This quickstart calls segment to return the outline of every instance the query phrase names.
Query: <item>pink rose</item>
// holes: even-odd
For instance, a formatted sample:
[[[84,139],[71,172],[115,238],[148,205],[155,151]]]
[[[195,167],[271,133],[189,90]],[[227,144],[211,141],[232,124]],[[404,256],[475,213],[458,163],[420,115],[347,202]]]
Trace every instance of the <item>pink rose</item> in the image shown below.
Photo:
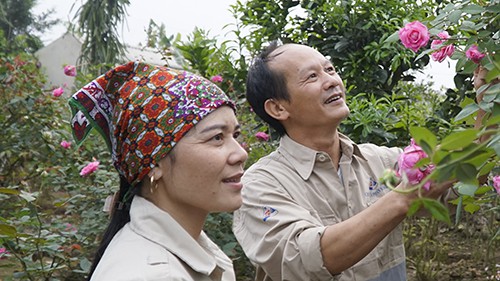
[[[249,147],[247,143],[245,142],[241,142],[240,144],[243,149],[248,152],[249,152]]]
[[[474,62],[474,63],[479,64],[485,55],[485,54],[480,52],[478,49],[477,45],[472,45],[466,52],[466,57]]]
[[[87,176],[91,174],[97,170],[99,165],[99,161],[93,161],[95,162],[91,162],[84,167],[80,172],[80,175],[83,177]]]
[[[61,87],[54,89],[52,93],[54,97],[59,97],[64,93],[64,89]]]
[[[437,46],[441,44],[446,41],[446,40],[450,38],[450,37],[447,31],[443,31],[439,33],[438,32],[438,37],[443,40],[433,40],[431,43],[431,48],[434,49],[438,49],[438,47]]]
[[[493,177],[493,186],[495,189],[498,195],[500,195],[500,175],[497,175]]]
[[[399,168],[397,172],[398,176],[406,175],[411,185],[415,185],[420,183],[425,177],[431,173],[434,168],[434,165],[428,165],[424,167],[414,168],[414,167],[420,160],[429,157],[422,149],[422,148],[415,143],[414,139],[411,139],[411,144],[405,148],[403,152],[400,156],[398,160],[398,164]],[[429,190],[431,183],[429,180],[423,187],[424,189]]]
[[[270,137],[269,135],[264,132],[257,132],[255,135],[256,138],[262,141],[268,141]]]
[[[71,224],[70,223],[66,223],[64,229],[67,232],[76,232],[77,230],[77,228]]]
[[[452,56],[455,50],[455,47],[452,45],[448,45],[441,48],[437,51],[432,53],[431,56],[435,62],[436,61],[440,62],[444,61],[447,56],[450,57]]]
[[[66,65],[64,68],[64,74],[68,76],[75,77],[77,75],[76,68],[75,66],[71,65]]]
[[[67,149],[71,146],[71,142],[65,141],[65,140],[60,143],[60,144],[63,148]]]
[[[212,77],[211,76],[211,81],[217,83],[222,82],[223,80],[222,76],[220,75],[216,75]]]
[[[0,249],[0,259],[5,259],[10,256],[10,253],[6,248],[2,247]]]
[[[419,49],[427,44],[430,38],[430,36],[427,27],[417,20],[413,22],[407,23],[404,27],[399,30],[398,34],[401,41],[405,47],[417,52]]]

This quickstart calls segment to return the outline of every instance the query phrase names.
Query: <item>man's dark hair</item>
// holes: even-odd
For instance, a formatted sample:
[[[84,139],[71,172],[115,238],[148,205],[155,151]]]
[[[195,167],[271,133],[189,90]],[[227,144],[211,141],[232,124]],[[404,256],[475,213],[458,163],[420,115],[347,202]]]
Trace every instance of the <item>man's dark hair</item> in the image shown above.
[[[264,108],[264,103],[269,99],[290,101],[290,97],[286,85],[286,80],[283,74],[277,71],[272,71],[269,67],[269,62],[273,60],[280,52],[274,53],[271,57],[271,54],[280,46],[277,41],[273,41],[254,59],[252,64],[249,69],[246,84],[246,97],[253,110],[259,117],[270,125],[281,137],[287,132],[280,122],[267,114]]]

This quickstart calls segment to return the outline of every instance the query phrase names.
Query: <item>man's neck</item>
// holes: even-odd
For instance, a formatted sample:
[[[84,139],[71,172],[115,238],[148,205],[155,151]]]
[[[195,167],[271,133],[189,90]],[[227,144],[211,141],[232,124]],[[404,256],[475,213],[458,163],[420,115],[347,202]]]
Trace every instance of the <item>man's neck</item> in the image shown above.
[[[289,137],[298,143],[314,150],[320,151],[324,152],[328,154],[332,160],[335,167],[338,167],[341,155],[340,137],[338,132],[336,129],[330,133],[320,132],[322,133],[307,132],[301,133],[292,131],[287,133]]]

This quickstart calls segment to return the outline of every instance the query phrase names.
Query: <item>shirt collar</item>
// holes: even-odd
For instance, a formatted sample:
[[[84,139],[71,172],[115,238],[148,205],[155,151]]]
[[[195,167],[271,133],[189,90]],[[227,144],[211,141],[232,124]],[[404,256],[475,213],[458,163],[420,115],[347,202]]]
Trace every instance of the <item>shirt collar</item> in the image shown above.
[[[284,135],[280,141],[280,145],[277,151],[282,154],[290,163],[304,180],[306,180],[310,177],[317,159],[321,157],[329,157],[325,152],[314,150],[299,143],[290,138],[288,135]],[[366,160],[362,154],[357,144],[356,144],[346,136],[339,133],[339,138],[343,157],[347,157],[347,159],[352,159],[353,156],[359,157]]]
[[[194,270],[206,275],[210,275],[217,270],[224,270],[216,263],[227,259],[227,257],[220,257],[220,251],[203,231],[197,241],[188,234],[186,230],[171,217],[170,214],[160,209],[147,200],[139,196],[135,196],[132,203],[130,212],[131,220],[130,225],[132,230],[138,234],[160,245],[176,256],[187,264]]]

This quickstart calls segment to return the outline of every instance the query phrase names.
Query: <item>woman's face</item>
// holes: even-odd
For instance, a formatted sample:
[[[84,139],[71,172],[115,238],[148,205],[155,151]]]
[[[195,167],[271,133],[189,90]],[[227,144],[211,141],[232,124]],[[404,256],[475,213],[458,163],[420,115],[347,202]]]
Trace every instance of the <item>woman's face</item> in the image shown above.
[[[243,174],[244,164],[248,156],[237,140],[240,133],[240,127],[233,110],[226,105],[211,113],[203,119],[184,136],[175,146],[172,154],[161,161],[160,166],[162,170],[161,184],[165,187],[167,201],[162,204],[170,212],[198,212],[203,213],[232,211],[240,207],[242,203],[241,192],[242,187],[241,178]]]

